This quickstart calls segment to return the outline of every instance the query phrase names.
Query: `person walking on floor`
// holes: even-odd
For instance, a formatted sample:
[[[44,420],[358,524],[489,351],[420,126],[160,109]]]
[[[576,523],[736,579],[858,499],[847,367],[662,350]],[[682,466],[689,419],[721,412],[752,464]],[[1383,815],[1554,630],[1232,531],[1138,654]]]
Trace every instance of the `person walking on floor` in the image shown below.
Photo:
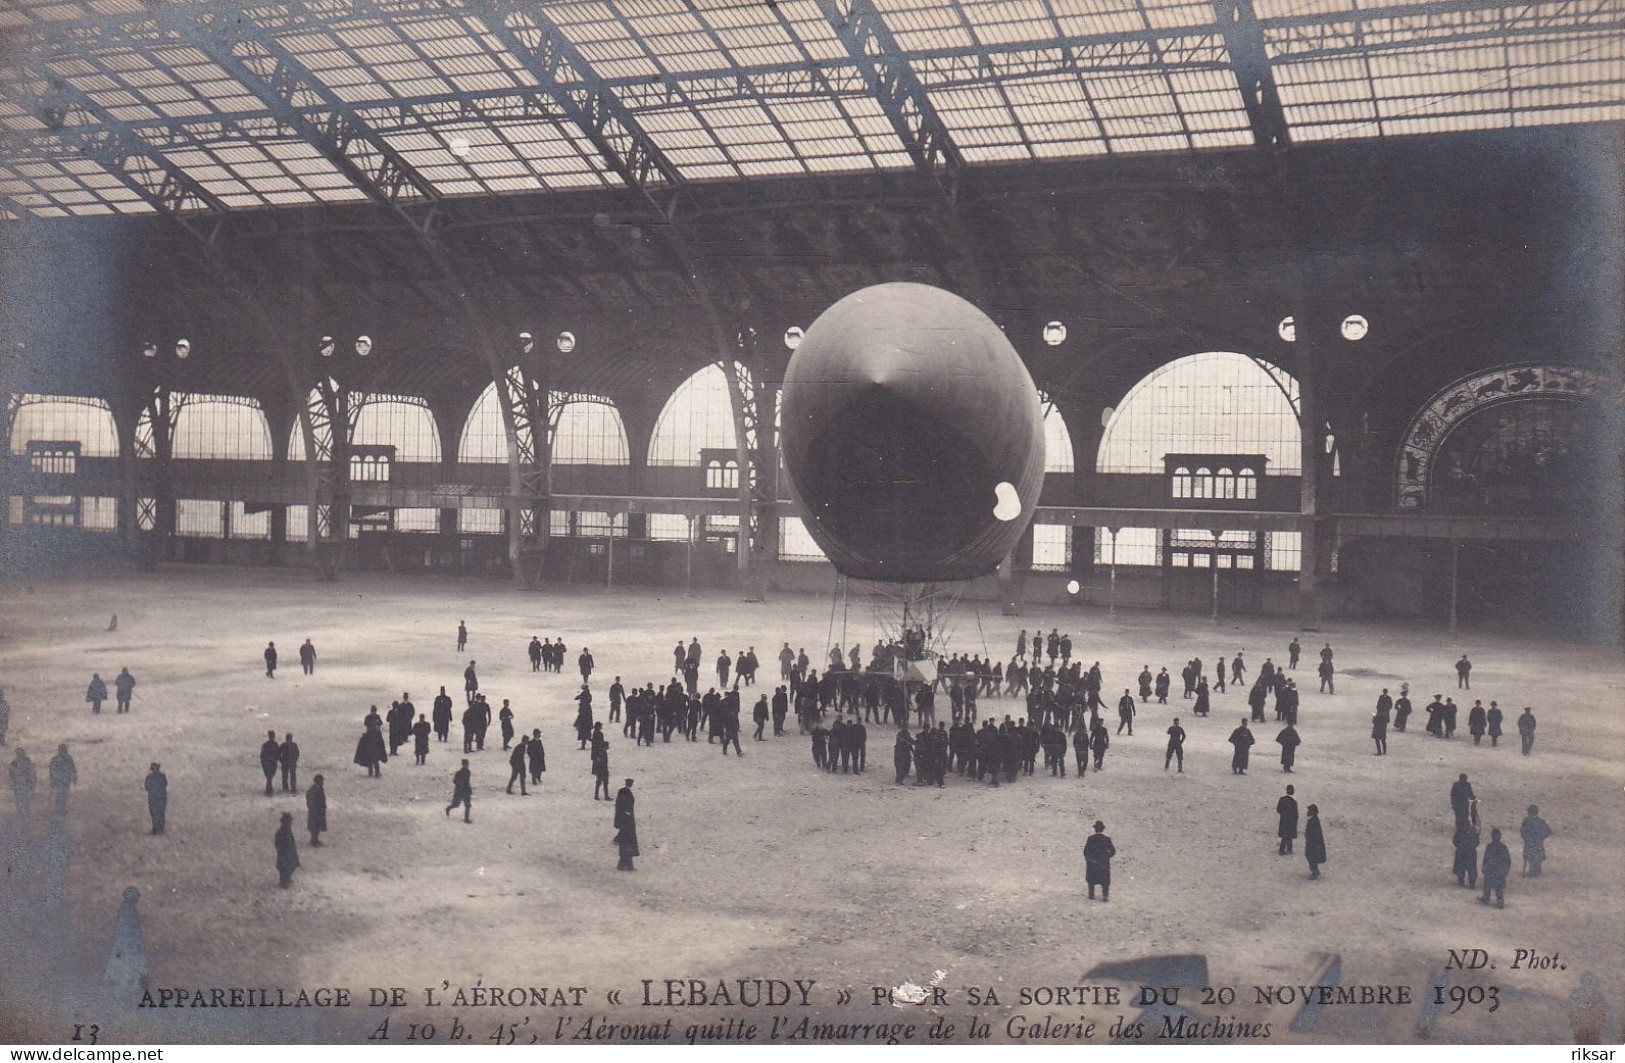
[[[471,773],[469,762],[466,758],[461,761],[462,766],[453,774],[453,793],[452,802],[446,808],[445,813],[448,818],[450,812],[460,806],[464,809],[463,819],[465,823],[471,822],[471,810],[472,794]]]

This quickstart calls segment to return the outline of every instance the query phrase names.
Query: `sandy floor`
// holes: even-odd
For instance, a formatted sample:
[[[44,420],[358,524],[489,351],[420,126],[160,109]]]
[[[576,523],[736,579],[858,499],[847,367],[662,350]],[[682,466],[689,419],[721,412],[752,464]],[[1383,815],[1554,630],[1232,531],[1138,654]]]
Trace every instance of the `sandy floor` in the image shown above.
[[[1062,780],[1039,775],[996,790],[951,777],[945,789],[892,785],[889,731],[871,727],[869,772],[849,777],[815,772],[806,737],[753,742],[747,723],[742,761],[700,741],[638,749],[612,729],[612,778],[635,777],[642,853],[636,874],[616,874],[609,804],[593,801],[586,757],[572,738],[575,651],[592,647],[600,719],[610,679],[667,680],[672,642],[698,635],[707,658],[754,644],[770,678],[783,640],[820,659],[833,619],[828,596],[743,604],[727,593],[662,597],[640,590],[520,593],[501,584],[357,577],[322,585],[299,571],[182,570],[5,589],[0,605],[0,683],[12,707],[9,747],[27,746],[41,772],[42,796],[24,837],[6,800],[0,1039],[65,1042],[77,1021],[123,1041],[364,1039],[384,1009],[118,1012],[99,986],[123,887],[137,885],[153,987],[306,987],[407,986],[413,1005],[394,1014],[396,1041],[408,1020],[460,1021],[479,1040],[504,1022],[551,1037],[559,1017],[686,1023],[775,1014],[775,1009],[640,1008],[641,979],[816,979],[811,1008],[776,1011],[866,1022],[951,1020],[989,1022],[993,1041],[1011,1037],[1010,1016],[1099,1021],[1094,1041],[1134,1006],[1018,1006],[1019,987],[1077,986],[1095,965],[1162,953],[1205,953],[1211,987],[1234,987],[1233,1005],[1181,997],[1199,1015],[1272,1023],[1272,1041],[1410,1041],[1448,949],[1486,949],[1497,969],[1451,972],[1455,986],[1498,986],[1500,1002],[1439,1015],[1430,1035],[1439,1042],[1570,1042],[1566,1000],[1587,970],[1601,977],[1617,1039],[1625,965],[1622,667],[1617,650],[1414,627],[1343,624],[1304,638],[1306,666],[1329,638],[1341,669],[1336,697],[1318,695],[1307,669],[1297,773],[1278,772],[1273,724],[1262,725],[1250,775],[1232,776],[1226,736],[1246,710],[1241,691],[1217,696],[1208,720],[1178,703],[1143,706],[1134,737],[1114,738],[1104,773]],[[506,796],[507,762],[496,736],[475,759],[473,825],[443,816],[461,746],[436,744],[425,767],[402,755],[371,781],[351,761],[364,713],[407,690],[423,712],[442,683],[457,697],[470,657],[494,706],[510,697],[521,731],[542,727],[550,767],[539,794]],[[954,646],[1009,658],[1017,627],[1068,630],[1085,663],[1099,659],[1110,693],[1140,670],[1245,650],[1250,668],[1286,653],[1287,623],[1061,609],[1013,619],[963,604]],[[1380,687],[1455,693],[1452,663],[1464,651],[1475,660],[1472,695],[1539,714],[1536,754],[1425,736],[1420,711],[1383,760],[1372,756],[1368,722]],[[303,777],[326,775],[331,832],[321,850],[305,847],[293,889],[277,889],[271,839],[281,810],[305,819],[302,797],[264,797],[256,753],[268,727],[297,735]],[[1483,908],[1451,876],[1449,787],[1461,770],[1473,779],[1488,826],[1506,829],[1515,863],[1505,911]],[[1389,1007],[1328,1006],[1311,1032],[1286,1031],[1298,1007],[1258,1005],[1256,986],[1308,984],[1328,953],[1340,954],[1343,984],[1410,986],[1415,1003]],[[68,821],[77,850],[63,907],[43,912],[45,870],[35,854],[50,821],[44,769],[58,742],[68,742],[81,774]],[[1301,857],[1276,857],[1273,806],[1287,780],[1321,810],[1331,862],[1313,883]],[[423,988],[589,986],[581,1008],[421,1007]],[[1094,819],[1105,820],[1119,850],[1110,905],[1085,900],[1080,847]],[[1534,801],[1555,831],[1544,878],[1520,878],[1517,824]],[[109,680],[126,664],[139,680],[132,714],[92,716],[82,696],[92,670]],[[925,982],[940,970],[948,1004],[904,1010],[870,1006],[870,987]],[[170,777],[169,834],[150,837],[141,780],[154,759]],[[571,651],[565,675],[531,674],[524,650],[531,634],[565,637]],[[1185,775],[1163,772],[1163,731],[1177,714],[1189,732]],[[873,610],[855,601],[844,618],[847,645],[874,641]],[[1560,954],[1553,970],[1510,970],[1518,948]],[[316,676],[301,676],[295,649],[309,636],[321,652]],[[259,655],[269,638],[283,651],[277,679],[265,679]],[[966,987],[994,988],[998,1005],[971,1007]],[[982,702],[982,713],[1022,713],[1014,699]],[[471,629],[467,654],[453,648],[459,618]]]

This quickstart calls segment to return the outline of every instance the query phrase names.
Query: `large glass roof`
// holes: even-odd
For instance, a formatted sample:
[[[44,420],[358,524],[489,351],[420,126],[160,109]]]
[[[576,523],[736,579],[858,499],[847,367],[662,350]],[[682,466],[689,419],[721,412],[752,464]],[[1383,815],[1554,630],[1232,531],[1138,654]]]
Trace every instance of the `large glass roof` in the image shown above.
[[[937,176],[956,168],[1113,154],[1173,152],[1625,118],[1625,0],[1502,3],[1473,0],[766,0],[289,0],[247,5],[198,0],[10,0],[0,12],[0,211],[44,216],[211,211],[361,200],[384,202],[631,185],[647,193],[690,182],[916,168]]]

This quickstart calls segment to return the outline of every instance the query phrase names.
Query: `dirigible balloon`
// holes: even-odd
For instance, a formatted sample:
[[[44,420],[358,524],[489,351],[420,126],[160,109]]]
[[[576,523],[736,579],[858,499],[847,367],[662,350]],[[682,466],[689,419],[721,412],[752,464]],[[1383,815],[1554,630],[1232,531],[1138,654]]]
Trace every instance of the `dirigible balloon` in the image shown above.
[[[1044,446],[1040,400],[1029,372],[998,326],[974,306],[950,292],[915,283],[886,283],[852,293],[831,306],[807,330],[787,368],[782,407],[782,452],[793,495],[805,514],[808,532],[842,573],[855,578],[904,583],[961,580],[988,574],[1012,550],[1033,514],[1043,481]]]

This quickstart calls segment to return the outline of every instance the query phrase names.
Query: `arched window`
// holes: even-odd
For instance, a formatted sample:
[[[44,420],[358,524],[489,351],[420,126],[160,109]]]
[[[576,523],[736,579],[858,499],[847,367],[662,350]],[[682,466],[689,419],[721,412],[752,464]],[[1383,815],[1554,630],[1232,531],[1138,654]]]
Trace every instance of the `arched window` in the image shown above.
[[[118,457],[118,435],[110,408],[104,400],[92,397],[27,394],[22,396],[12,424],[9,448],[10,454],[19,455],[29,453],[29,441],[78,442],[80,457]]]
[[[627,435],[619,411],[608,399],[597,396],[574,396],[555,411],[552,441],[552,459],[555,464],[613,466],[626,466],[630,461]],[[555,394],[555,406],[560,397]]]
[[[1177,359],[1155,370],[1136,384],[1115,409],[1105,430],[1096,460],[1099,473],[1165,473],[1163,459],[1166,454],[1265,454],[1270,474],[1296,475],[1300,472],[1299,428],[1294,406],[1297,400],[1297,382],[1282,369],[1235,352],[1207,352]]]
[[[171,441],[171,456],[178,459],[271,460],[273,453],[269,424],[259,404],[252,398],[221,395],[171,393],[168,402],[174,420]],[[144,410],[137,427],[137,440],[151,439],[150,414]],[[210,514],[200,518],[200,525],[209,524],[218,514]]]
[[[1237,479],[1236,494],[1237,499],[1256,500],[1258,496],[1257,475],[1252,469],[1242,469]]]
[[[727,377],[720,365],[713,364],[696,372],[675,390],[659,416],[652,434],[647,463],[652,466],[701,466],[701,450],[716,449],[734,449],[737,444]]]
[[[1192,483],[1192,498],[1213,498],[1213,479],[1211,470],[1204,466],[1195,468]]]
[[[1173,498],[1187,498],[1192,497],[1192,486],[1190,468],[1183,466],[1176,466],[1173,472],[1172,493]]]
[[[1236,499],[1236,479],[1233,469],[1226,467],[1221,467],[1216,471],[1214,497],[1224,499]]]
[[[438,463],[440,459],[440,440],[435,420],[426,399],[414,396],[356,392],[349,396],[348,405],[354,424],[351,434],[352,445],[368,447],[395,447],[394,460],[405,462]],[[303,461],[305,456],[304,435],[297,419],[289,432],[288,456],[291,461]],[[316,394],[312,392],[311,401],[316,401]]]
[[[1045,450],[1045,473],[1069,474],[1074,472],[1074,453],[1071,435],[1063,416],[1044,392],[1040,391],[1040,398],[1043,404],[1043,423]]]
[[[621,466],[629,464],[629,449],[625,428],[618,409],[605,397],[593,395],[571,395],[555,392],[550,397],[553,421],[553,463],[558,464]],[[509,458],[497,388],[494,383],[487,386],[473,406],[463,428],[459,445],[458,460],[471,463],[506,463]]]
[[[438,463],[441,459],[440,439],[435,419],[426,400],[418,397],[367,393],[350,396],[355,419],[351,442],[362,447],[394,447],[394,462]],[[386,468],[374,474],[376,479],[389,480]]]

